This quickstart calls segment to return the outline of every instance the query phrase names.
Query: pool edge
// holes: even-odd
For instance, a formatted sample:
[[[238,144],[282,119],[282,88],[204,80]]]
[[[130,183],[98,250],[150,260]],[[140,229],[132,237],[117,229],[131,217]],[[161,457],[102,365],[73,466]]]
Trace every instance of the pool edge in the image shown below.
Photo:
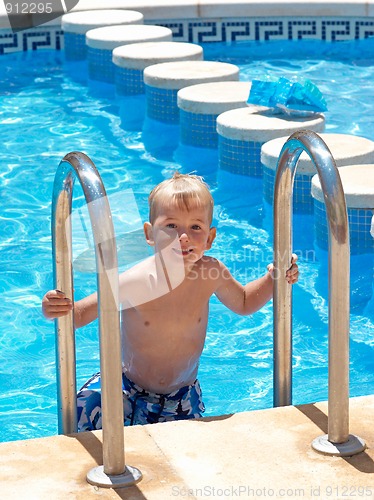
[[[181,421],[125,428],[125,448],[126,464],[140,468],[144,478],[137,485],[115,491],[93,487],[86,482],[86,472],[101,462],[101,431],[12,442],[0,444],[0,477],[3,498],[73,499],[114,498],[149,499],[217,497],[236,498],[259,498],[263,496],[315,498],[341,498],[353,492],[365,491],[365,498],[374,498],[374,449],[374,428],[371,423],[374,407],[374,395],[350,399],[351,420],[350,431],[364,439],[368,447],[364,452],[351,458],[324,457],[311,450],[311,441],[327,431],[327,402],[254,411],[188,421]]]

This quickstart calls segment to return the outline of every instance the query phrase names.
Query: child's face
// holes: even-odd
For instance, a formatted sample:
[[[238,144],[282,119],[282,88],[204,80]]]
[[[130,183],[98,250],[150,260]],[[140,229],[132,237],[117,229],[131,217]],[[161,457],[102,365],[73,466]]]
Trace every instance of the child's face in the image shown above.
[[[145,230],[148,243],[155,246],[155,251],[161,251],[172,257],[174,255],[184,260],[185,264],[197,262],[203,256],[204,252],[210,248],[215,237],[215,228],[210,228],[210,219],[208,209],[203,207],[191,207],[189,210],[181,208],[175,205],[159,207],[153,224],[146,223]]]

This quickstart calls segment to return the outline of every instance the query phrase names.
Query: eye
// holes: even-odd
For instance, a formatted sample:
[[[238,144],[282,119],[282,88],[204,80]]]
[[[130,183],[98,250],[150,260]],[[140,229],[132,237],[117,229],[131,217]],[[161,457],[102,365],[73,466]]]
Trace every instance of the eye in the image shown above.
[[[192,226],[192,229],[195,230],[201,230],[201,226],[200,226],[197,224],[196,224]]]
[[[165,226],[170,229],[175,229],[177,228],[176,224],[172,223],[169,223]]]

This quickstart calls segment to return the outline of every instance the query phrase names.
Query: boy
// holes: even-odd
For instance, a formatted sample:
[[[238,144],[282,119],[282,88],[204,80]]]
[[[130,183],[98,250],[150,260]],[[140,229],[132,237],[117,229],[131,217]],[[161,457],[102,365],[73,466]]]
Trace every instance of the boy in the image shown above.
[[[211,226],[213,210],[213,199],[206,185],[199,176],[175,173],[173,177],[162,182],[151,191],[149,198],[149,221],[143,225],[147,243],[155,248],[154,255],[120,275],[121,326],[124,350],[123,368],[124,418],[125,423],[151,423],[170,420],[196,418],[201,416],[205,408],[201,398],[201,392],[197,378],[198,367],[206,336],[209,299],[213,293],[230,309],[238,314],[247,315],[257,311],[272,298],[273,290],[272,264],[268,266],[268,274],[243,286],[234,279],[224,264],[212,257],[203,255],[211,247],[216,235],[216,229]],[[78,394],[78,430],[90,430],[101,428],[100,373],[85,384]],[[43,313],[48,318],[56,318],[68,313],[73,308],[72,301],[61,292],[53,289],[45,295],[42,302]],[[85,325],[97,317],[97,293],[74,303],[74,319],[76,328]],[[291,284],[295,283],[299,277],[295,256],[285,278]]]

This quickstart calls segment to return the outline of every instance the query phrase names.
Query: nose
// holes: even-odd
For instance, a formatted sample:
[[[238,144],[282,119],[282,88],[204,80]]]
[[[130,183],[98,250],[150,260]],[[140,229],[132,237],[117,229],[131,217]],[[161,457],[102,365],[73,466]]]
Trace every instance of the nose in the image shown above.
[[[179,235],[179,241],[188,241],[188,236],[186,232],[182,230],[180,234]]]

